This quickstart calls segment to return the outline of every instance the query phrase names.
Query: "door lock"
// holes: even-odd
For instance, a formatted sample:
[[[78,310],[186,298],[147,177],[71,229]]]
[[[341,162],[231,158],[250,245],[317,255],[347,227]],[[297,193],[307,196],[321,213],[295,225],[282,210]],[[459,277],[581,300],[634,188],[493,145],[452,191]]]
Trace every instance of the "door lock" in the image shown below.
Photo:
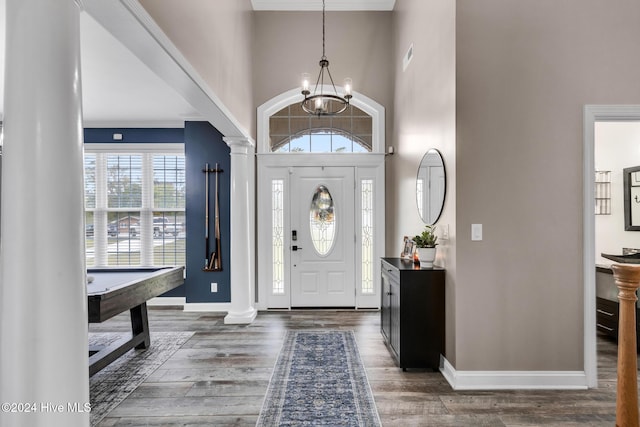
[[[297,241],[297,232],[296,230],[292,230],[292,241]]]

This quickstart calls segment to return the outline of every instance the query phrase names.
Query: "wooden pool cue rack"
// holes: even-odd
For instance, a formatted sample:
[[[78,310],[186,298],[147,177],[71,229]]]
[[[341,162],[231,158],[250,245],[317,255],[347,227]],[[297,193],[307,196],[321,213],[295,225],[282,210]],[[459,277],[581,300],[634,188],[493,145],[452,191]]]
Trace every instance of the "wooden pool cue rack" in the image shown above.
[[[219,197],[219,174],[223,171],[216,162],[215,168],[211,169],[208,162],[203,170],[205,174],[205,261],[203,271],[222,271],[221,231],[220,226]],[[214,229],[215,247],[213,251],[210,250],[209,214],[209,182],[210,174],[215,173],[215,197],[214,220]]]

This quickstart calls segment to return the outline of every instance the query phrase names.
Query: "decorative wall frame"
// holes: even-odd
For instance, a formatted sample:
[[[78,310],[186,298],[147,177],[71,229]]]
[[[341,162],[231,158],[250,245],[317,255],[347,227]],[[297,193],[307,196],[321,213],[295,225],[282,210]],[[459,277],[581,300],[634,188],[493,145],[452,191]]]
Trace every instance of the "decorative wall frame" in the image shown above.
[[[624,195],[624,206],[625,228],[626,231],[640,231],[640,166],[637,166],[623,169]]]
[[[595,215],[611,215],[611,171],[595,171]]]

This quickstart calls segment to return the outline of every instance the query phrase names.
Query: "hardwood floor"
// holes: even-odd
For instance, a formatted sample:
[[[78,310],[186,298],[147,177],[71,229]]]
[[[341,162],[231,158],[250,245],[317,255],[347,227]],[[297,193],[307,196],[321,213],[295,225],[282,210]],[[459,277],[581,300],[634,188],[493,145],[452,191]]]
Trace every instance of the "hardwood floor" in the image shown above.
[[[582,391],[453,391],[439,372],[415,371],[404,372],[395,366],[380,334],[379,312],[368,311],[295,311],[261,312],[252,325],[223,325],[223,314],[184,313],[180,309],[149,309],[151,331],[195,331],[193,337],[101,422],[100,426],[254,426],[257,419],[273,368],[287,329],[318,329],[329,328],[353,330],[356,335],[361,356],[366,369],[383,426],[605,426],[615,426],[616,360],[616,343],[603,337],[598,339],[599,388]],[[104,323],[90,325],[90,331],[129,331],[128,314],[119,316]]]

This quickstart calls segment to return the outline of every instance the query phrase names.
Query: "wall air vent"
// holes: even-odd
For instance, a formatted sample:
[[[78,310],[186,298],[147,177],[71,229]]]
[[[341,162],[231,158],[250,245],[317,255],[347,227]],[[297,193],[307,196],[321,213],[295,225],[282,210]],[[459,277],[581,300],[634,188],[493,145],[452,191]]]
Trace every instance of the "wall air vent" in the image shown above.
[[[403,71],[407,71],[406,70],[410,63],[413,57],[413,44],[411,44],[408,49],[404,57],[403,58]]]

